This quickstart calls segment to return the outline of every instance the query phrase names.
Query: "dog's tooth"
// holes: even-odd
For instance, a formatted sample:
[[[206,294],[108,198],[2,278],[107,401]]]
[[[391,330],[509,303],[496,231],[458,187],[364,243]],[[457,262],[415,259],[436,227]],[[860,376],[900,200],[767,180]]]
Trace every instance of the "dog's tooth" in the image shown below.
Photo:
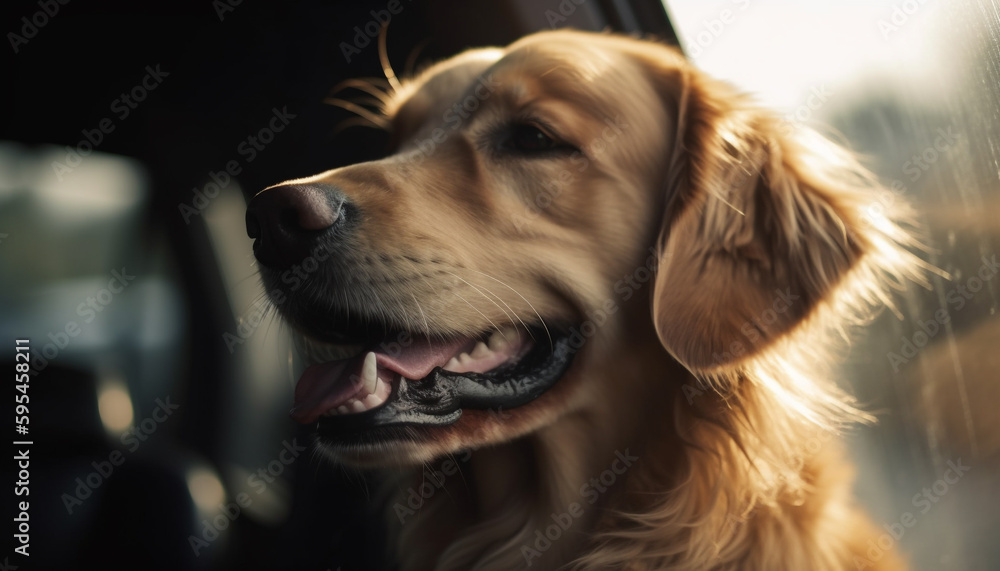
[[[498,352],[504,349],[509,343],[501,334],[499,331],[493,333],[488,340],[489,345],[489,349],[495,352]]]
[[[376,354],[373,352],[368,352],[365,358],[362,369],[362,381],[363,385],[362,389],[365,393],[370,394],[375,392],[377,381],[377,371]]]
[[[455,371],[459,367],[460,363],[456,357],[452,357],[444,366],[444,370]]]
[[[379,397],[383,402],[388,399],[391,392],[390,386],[379,377],[377,381],[376,389],[373,394]]]
[[[469,355],[469,354],[462,352],[458,357],[458,362],[461,364],[465,364],[473,360]]]
[[[505,326],[492,334],[488,341],[490,349],[495,352],[498,352],[506,348],[517,341],[519,337],[517,329],[511,326]]]
[[[487,348],[486,344],[480,341],[475,346],[470,356],[474,359],[481,359],[488,356],[492,353],[489,348]]]
[[[347,403],[349,407],[351,412],[362,412],[366,410],[366,408],[362,402],[357,399],[353,399]]]
[[[341,405],[336,409],[339,414],[348,414],[350,411],[346,405]]]
[[[377,407],[383,403],[384,399],[379,397],[377,394],[373,393],[368,395],[363,399],[363,403],[367,410],[370,410]]]

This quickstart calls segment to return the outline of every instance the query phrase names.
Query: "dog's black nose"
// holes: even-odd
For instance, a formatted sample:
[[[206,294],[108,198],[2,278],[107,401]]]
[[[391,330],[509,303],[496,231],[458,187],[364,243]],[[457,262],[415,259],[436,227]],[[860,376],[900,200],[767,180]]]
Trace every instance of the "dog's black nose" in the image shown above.
[[[319,241],[342,220],[345,197],[336,187],[322,184],[292,184],[270,188],[259,194],[250,201],[246,216],[247,234],[254,242],[253,250],[257,260],[268,267],[281,268],[289,267],[302,260],[320,245]]]

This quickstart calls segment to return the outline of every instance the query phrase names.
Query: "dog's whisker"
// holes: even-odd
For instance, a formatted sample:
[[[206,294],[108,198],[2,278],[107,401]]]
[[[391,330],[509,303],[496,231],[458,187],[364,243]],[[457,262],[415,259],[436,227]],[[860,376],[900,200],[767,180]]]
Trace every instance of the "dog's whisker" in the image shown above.
[[[265,340],[266,340],[271,331],[271,327],[276,325],[278,328],[278,334],[275,335],[279,340],[287,336],[280,334],[282,330],[289,325],[282,319],[280,314],[274,304],[270,304],[265,310],[262,318],[262,322],[266,320],[265,331]]]
[[[384,130],[384,127],[372,123],[367,119],[359,117],[352,117],[339,122],[334,129],[331,136],[335,136],[341,132],[351,127],[356,126],[380,130]]]
[[[422,321],[425,335],[429,340],[431,336],[431,329],[428,322],[426,315],[424,312],[422,307],[416,297],[412,292],[411,297],[421,316]]]
[[[392,99],[391,95],[370,82],[362,79],[347,79],[340,83],[331,90],[330,95],[334,95],[346,89],[353,88],[368,94],[374,97],[384,105],[389,104]]]
[[[425,335],[428,339],[432,339],[435,335],[432,331],[425,313],[413,292],[410,292],[410,296],[418,310],[420,314]],[[427,287],[430,292],[436,289],[433,284],[424,273],[420,271],[420,267],[414,262],[409,259],[404,257],[403,259],[411,266],[413,270],[412,275],[420,278]],[[438,334],[435,336],[439,337],[442,335]]]
[[[521,324],[525,330],[529,329],[522,319],[518,316],[516,311],[509,306],[503,298],[484,286],[474,286],[470,283],[469,285],[473,287],[480,287],[503,304],[506,309],[511,313],[507,315],[513,325],[516,329],[517,325],[511,317],[512,314]],[[507,314],[506,310],[504,314]]]
[[[261,311],[262,315],[266,314],[268,308],[272,307],[272,303],[265,293],[261,293],[254,297],[238,315],[234,316],[237,321],[241,320],[246,316],[250,315],[257,311]]]
[[[548,337],[550,347],[554,347],[554,342],[550,332],[544,319],[531,302],[527,299],[519,292],[508,284],[499,279],[484,272],[470,268],[466,268],[472,271],[478,273],[501,284],[511,290],[515,294],[519,296],[532,310],[538,318],[540,323]],[[527,334],[531,334],[530,329],[529,329]]]
[[[513,318],[495,301],[484,293],[477,287],[454,273],[449,271],[447,273],[460,280],[473,289],[482,296],[488,300],[504,313],[507,318],[514,324]],[[506,340],[506,335],[504,335],[502,330],[494,325],[495,328],[500,335]]]
[[[463,301],[490,323],[493,328],[499,331],[499,327],[485,314],[477,308],[462,296],[456,292],[451,293]]]
[[[373,112],[381,113],[382,111],[383,102],[377,98],[368,96],[359,96],[352,99],[350,101],[362,106],[369,106]]]
[[[248,280],[256,278],[260,280],[261,274],[259,268],[255,268],[252,273],[242,278],[237,279],[234,285],[241,285]]]
[[[403,68],[405,77],[412,76],[414,73],[417,59],[424,48],[430,43],[430,39],[425,39],[415,46],[408,55]]]
[[[261,304],[268,303],[269,299],[267,296],[266,292],[261,292],[256,295],[252,300],[249,305],[246,311],[248,311],[252,308],[257,306]]]
[[[383,71],[389,84],[395,92],[402,87],[397,78],[395,73],[391,66],[388,56],[386,42],[388,25],[386,22],[380,30],[378,38],[378,51],[380,63]]]
[[[327,97],[324,102],[344,109],[354,113],[360,117],[365,119],[383,129],[388,129],[389,125],[389,121],[386,117],[376,114],[372,111],[353,102],[338,98],[332,97]]]

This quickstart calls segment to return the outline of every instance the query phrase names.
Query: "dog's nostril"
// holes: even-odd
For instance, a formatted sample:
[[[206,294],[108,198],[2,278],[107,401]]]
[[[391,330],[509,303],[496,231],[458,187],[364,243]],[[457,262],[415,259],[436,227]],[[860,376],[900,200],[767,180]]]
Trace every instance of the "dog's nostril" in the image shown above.
[[[252,210],[248,210],[246,217],[246,228],[248,237],[252,239],[258,239],[261,235],[260,225],[257,218],[257,213]]]

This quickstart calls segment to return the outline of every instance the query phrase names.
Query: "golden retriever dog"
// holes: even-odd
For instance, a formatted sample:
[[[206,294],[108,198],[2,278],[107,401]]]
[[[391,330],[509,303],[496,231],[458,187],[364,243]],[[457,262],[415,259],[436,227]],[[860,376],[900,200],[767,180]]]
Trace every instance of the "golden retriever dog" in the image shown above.
[[[813,570],[903,568],[901,556],[876,546],[881,530],[851,499],[851,473],[836,435],[851,422],[870,420],[833,381],[830,371],[847,329],[892,303],[890,293],[927,272],[899,215],[878,210],[880,185],[846,150],[756,105],[732,87],[704,75],[672,47],[618,35],[551,30],[528,36],[504,48],[471,49],[400,82],[390,73],[387,89],[352,83],[379,100],[381,114],[361,113],[390,131],[392,149],[387,157],[282,183],[260,192],[248,205],[247,224],[268,296],[293,332],[307,366],[295,388],[293,418],[316,428],[317,446],[336,461],[363,468],[408,468],[385,507],[399,568],[404,570],[531,569]]]

